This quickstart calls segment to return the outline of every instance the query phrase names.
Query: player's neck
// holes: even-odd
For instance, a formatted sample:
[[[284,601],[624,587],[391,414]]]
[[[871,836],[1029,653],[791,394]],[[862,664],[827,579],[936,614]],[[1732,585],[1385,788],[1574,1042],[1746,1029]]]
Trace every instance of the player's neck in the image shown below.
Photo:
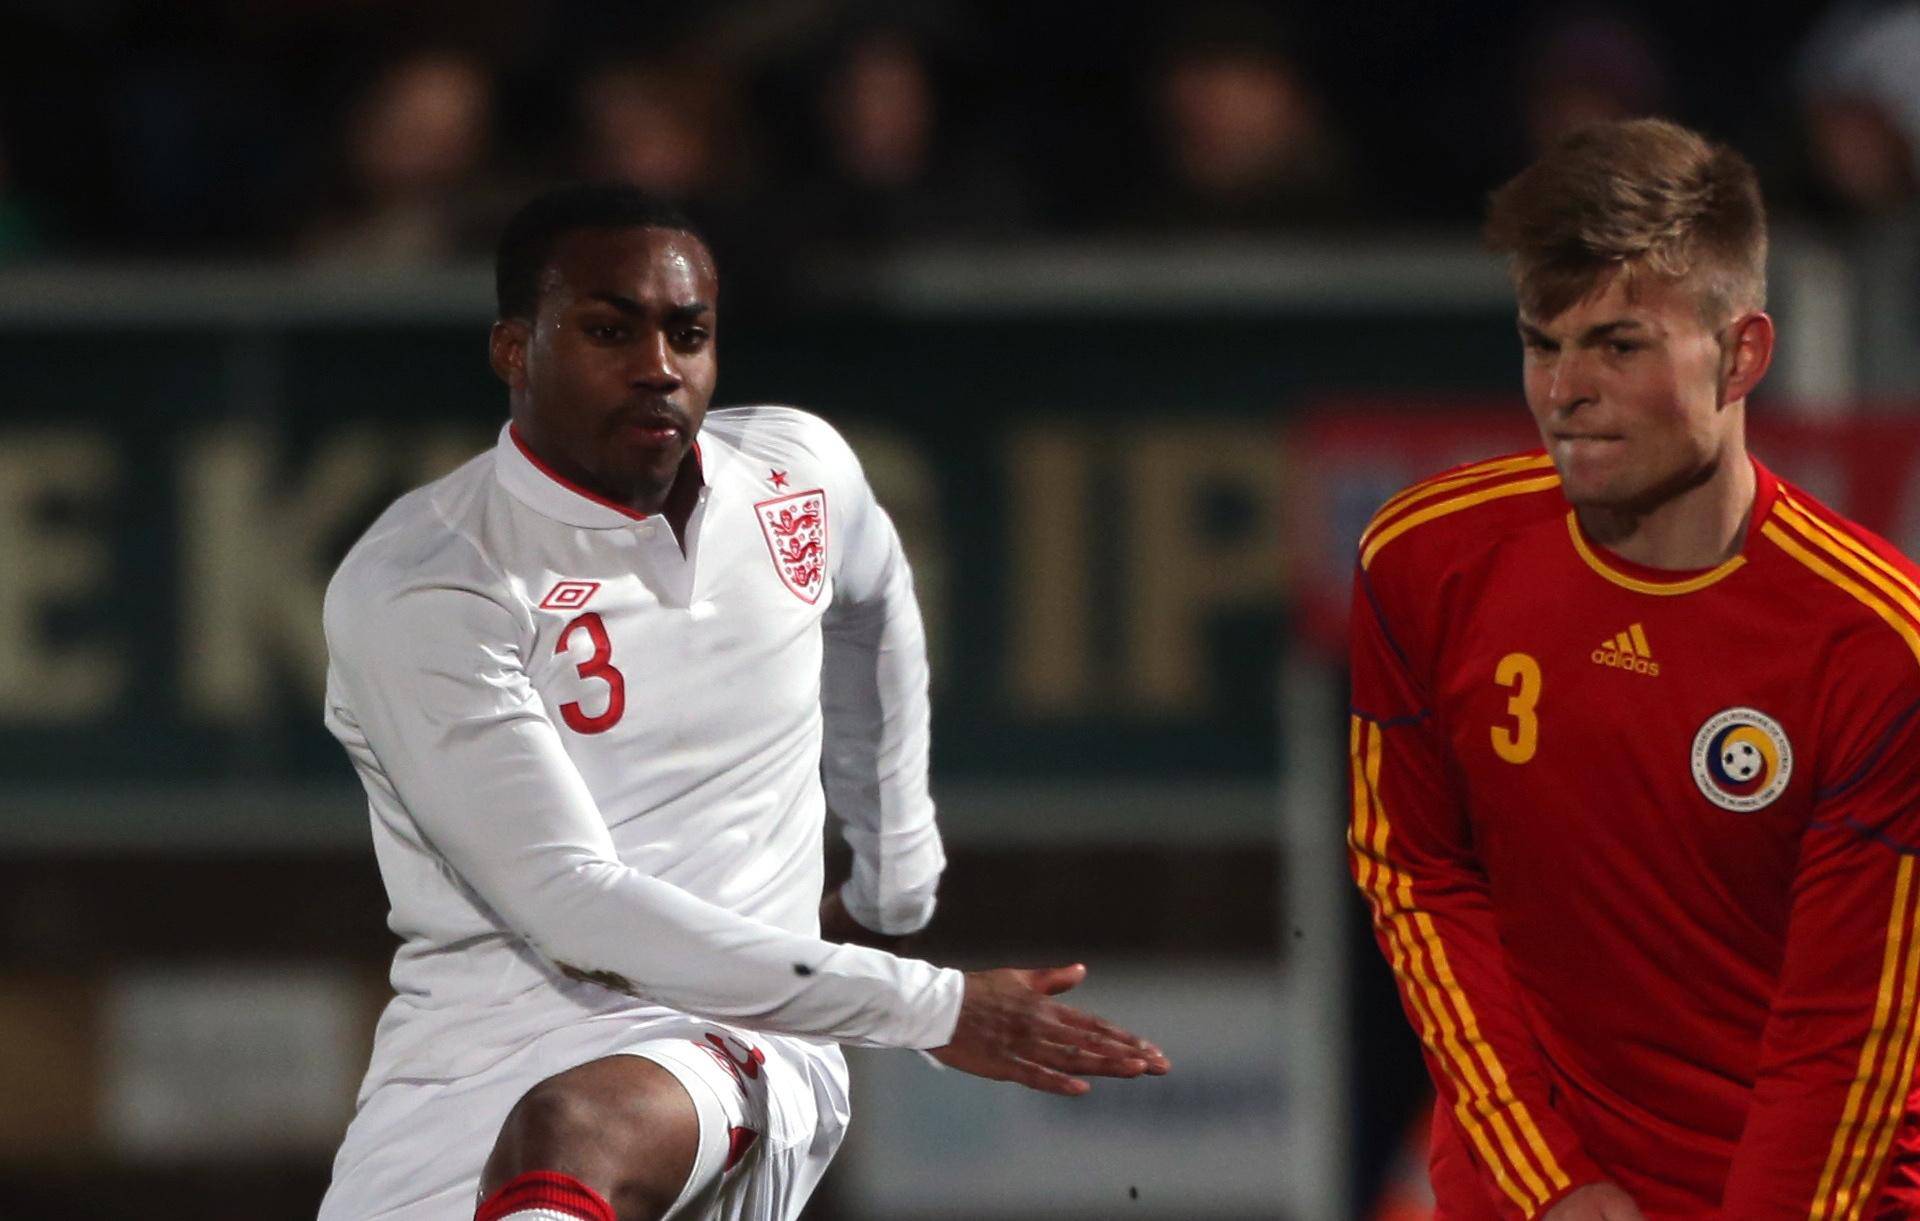
[[[593,489],[599,494],[615,501],[638,513],[664,516],[679,535],[689,518],[702,482],[700,464],[695,450],[690,446],[670,480],[663,485],[655,483],[638,483],[615,487],[602,486]]]
[[[658,515],[668,523],[684,553],[686,549],[686,530],[703,484],[703,477],[697,453],[691,446],[675,472],[674,480],[664,488],[630,488],[615,498],[635,511],[650,516]]]
[[[697,456],[691,448],[682,463],[658,511],[670,525],[684,555],[686,551],[686,532],[693,510],[697,504],[703,478]]]
[[[516,417],[514,429],[521,446],[542,470],[574,489],[602,501],[644,516],[661,516],[669,523],[684,553],[687,527],[705,479],[696,443],[690,446],[667,484],[614,485],[604,481],[590,471],[570,460],[561,448],[540,442],[537,429],[524,428]]]
[[[1589,537],[1628,561],[1655,569],[1694,570],[1714,567],[1741,552],[1758,486],[1753,466],[1743,446],[1735,446],[1716,463],[1705,477],[1647,509],[1618,509],[1588,506],[1578,509],[1580,525]]]

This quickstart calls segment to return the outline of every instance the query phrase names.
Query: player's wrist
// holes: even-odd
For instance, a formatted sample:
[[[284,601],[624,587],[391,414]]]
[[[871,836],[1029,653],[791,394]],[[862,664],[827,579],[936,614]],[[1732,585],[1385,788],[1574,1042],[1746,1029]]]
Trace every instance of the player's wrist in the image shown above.
[[[938,973],[935,981],[927,990],[923,1001],[927,1009],[926,1041],[915,1042],[912,1046],[915,1050],[929,1051],[945,1046],[952,1042],[959,1025],[964,1005],[966,989],[966,974],[954,968],[933,968]]]

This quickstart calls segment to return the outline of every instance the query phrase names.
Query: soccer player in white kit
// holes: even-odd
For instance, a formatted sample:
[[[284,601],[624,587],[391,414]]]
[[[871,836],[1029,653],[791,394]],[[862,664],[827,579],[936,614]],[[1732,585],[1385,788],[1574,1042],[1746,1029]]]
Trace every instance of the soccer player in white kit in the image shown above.
[[[396,502],[351,550],[328,589],[324,616],[330,663],[325,717],[362,778],[399,947],[368,1073],[319,1215],[323,1221],[776,1219],[796,1217],[840,1141],[849,1114],[841,1044],[924,1049],[949,1066],[1065,1095],[1085,1092],[1084,1075],[1162,1074],[1168,1062],[1153,1044],[1048,998],[1080,981],[1084,967],[960,973],[882,950],[930,919],[943,854],[927,789],[928,712],[922,628],[900,542],[845,442],[819,418],[781,406],[706,411],[715,383],[716,272],[704,241],[673,211],[626,187],[556,190],[523,208],[501,239],[491,365],[509,388],[511,419],[492,450]],[[855,862],[851,879],[823,902],[823,822],[829,806],[843,821]]]

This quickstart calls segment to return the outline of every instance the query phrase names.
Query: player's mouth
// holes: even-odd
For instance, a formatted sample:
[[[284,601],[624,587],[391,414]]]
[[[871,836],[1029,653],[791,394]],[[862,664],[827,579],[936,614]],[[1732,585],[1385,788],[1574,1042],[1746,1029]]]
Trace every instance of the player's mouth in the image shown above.
[[[1610,447],[1624,444],[1625,438],[1616,434],[1572,433],[1554,433],[1551,438],[1553,447],[1568,454],[1583,454],[1603,452]]]
[[[664,406],[657,406],[624,413],[615,420],[614,433],[623,439],[647,446],[664,448],[683,443],[690,434],[690,426],[678,413]]]
[[[684,434],[678,427],[670,424],[653,424],[638,423],[621,426],[620,433],[623,437],[649,445],[664,447],[678,442]]]

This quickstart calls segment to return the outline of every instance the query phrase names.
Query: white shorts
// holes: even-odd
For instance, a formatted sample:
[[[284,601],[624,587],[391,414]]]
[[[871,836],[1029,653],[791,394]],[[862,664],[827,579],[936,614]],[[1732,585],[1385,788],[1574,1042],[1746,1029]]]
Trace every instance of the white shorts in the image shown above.
[[[701,1120],[701,1140],[694,1170],[670,1221],[791,1221],[798,1216],[844,1137],[849,1114],[846,1064],[837,1045],[808,1039],[756,1033],[688,1017],[647,1016],[631,1020],[604,1018],[556,1029],[474,1076],[449,1080],[393,1080],[366,1096],[343,1140],[317,1221],[472,1221],[481,1173],[508,1112],[530,1087],[559,1072],[608,1055],[635,1054],[661,1064],[685,1086]]]

